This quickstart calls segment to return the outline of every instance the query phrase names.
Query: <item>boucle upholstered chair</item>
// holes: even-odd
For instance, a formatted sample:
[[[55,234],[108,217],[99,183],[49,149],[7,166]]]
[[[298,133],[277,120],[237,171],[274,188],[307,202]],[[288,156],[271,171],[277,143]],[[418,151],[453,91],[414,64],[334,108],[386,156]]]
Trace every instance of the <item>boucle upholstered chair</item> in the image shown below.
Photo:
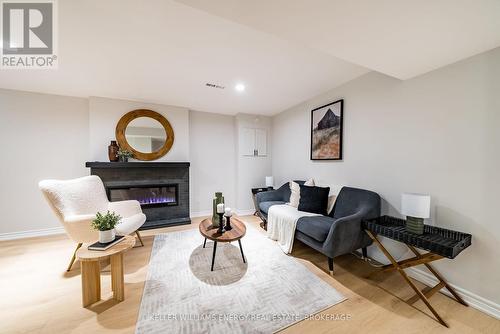
[[[135,232],[142,246],[143,243],[138,230],[144,223],[147,218],[142,212],[139,202],[134,200],[121,201],[117,202],[109,202],[106,193],[102,180],[97,176],[88,176],[70,180],[44,180],[39,183],[39,187],[55,213],[59,219],[69,237],[78,244],[67,269],[69,272],[75,260],[76,251],[85,243],[94,242],[98,240],[98,232],[91,228],[91,222],[94,218],[97,212],[101,212],[114,211],[122,217],[121,222],[115,226],[116,235],[127,235]]]

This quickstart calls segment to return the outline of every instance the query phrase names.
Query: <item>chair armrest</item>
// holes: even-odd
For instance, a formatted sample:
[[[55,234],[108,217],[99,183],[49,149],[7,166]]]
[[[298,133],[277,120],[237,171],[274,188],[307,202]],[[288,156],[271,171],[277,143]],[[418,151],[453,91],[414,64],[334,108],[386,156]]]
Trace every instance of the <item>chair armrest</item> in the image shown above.
[[[271,191],[266,191],[257,193],[256,195],[256,199],[257,203],[272,201],[282,201],[283,199],[282,193],[278,190],[269,190]]]
[[[137,200],[127,200],[125,201],[109,202],[108,209],[109,211],[113,211],[119,215],[123,218],[129,217],[138,214],[142,213],[142,210],[140,204]]]
[[[98,237],[98,232],[92,229],[91,224],[92,220],[95,218],[95,214],[85,214],[83,215],[73,215],[65,217],[62,223],[66,232],[70,238],[74,241],[78,243],[85,243],[94,242]]]
[[[89,223],[89,229],[90,227],[90,222],[95,218],[95,214],[86,214],[84,215],[76,215],[68,216],[64,218],[64,223],[70,224],[79,223],[85,223],[85,222]]]
[[[339,255],[346,254],[365,246],[371,244],[371,240],[364,232],[362,228],[362,220],[367,216],[365,210],[361,210],[355,214],[339,218],[335,220],[331,227],[328,235],[323,245],[324,251],[332,257]]]

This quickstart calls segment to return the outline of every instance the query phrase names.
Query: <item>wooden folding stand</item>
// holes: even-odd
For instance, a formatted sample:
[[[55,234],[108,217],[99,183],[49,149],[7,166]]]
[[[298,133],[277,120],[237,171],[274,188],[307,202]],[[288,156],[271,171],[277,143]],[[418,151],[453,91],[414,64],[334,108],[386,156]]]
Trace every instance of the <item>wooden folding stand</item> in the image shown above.
[[[411,288],[415,291],[415,295],[406,301],[408,304],[412,304],[421,299],[424,303],[442,325],[449,327],[447,323],[443,320],[436,310],[433,308],[428,299],[441,289],[445,287],[455,298],[459,303],[465,306],[469,306],[429,263],[443,258],[443,256],[430,252],[423,254],[419,253],[417,249],[410,245],[406,244],[409,249],[415,254],[415,257],[397,262],[394,258],[370,230],[365,230],[365,231],[390,261],[392,263],[381,267],[381,271],[388,271],[397,270]],[[428,287],[421,291],[410,279],[404,270],[404,269],[424,264],[429,271],[438,279],[439,283],[432,288]]]

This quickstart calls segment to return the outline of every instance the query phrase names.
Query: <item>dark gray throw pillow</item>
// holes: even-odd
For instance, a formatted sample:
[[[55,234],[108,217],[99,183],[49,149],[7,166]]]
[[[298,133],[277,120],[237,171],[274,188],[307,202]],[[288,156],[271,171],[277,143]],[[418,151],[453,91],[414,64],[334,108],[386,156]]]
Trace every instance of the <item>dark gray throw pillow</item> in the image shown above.
[[[298,210],[307,212],[320,214],[327,215],[328,197],[330,191],[330,187],[322,187],[312,186],[300,185],[300,199],[299,203]]]

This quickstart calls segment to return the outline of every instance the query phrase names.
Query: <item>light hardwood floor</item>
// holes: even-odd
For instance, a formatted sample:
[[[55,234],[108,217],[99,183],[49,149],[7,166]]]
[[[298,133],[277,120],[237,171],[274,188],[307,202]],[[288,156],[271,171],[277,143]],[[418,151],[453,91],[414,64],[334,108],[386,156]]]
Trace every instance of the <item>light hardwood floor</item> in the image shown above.
[[[154,234],[196,228],[201,219],[193,219],[193,224],[143,232],[145,247],[135,248],[124,255],[125,277],[125,301],[118,303],[112,299],[109,266],[103,263],[102,293],[103,301],[87,309],[81,307],[81,287],[79,262],[74,265],[72,272],[66,273],[65,268],[75,245],[64,235],[0,242],[0,333],[133,333],[147,270]],[[500,321],[486,315],[470,307],[465,307],[438,293],[430,300],[451,327],[447,329],[432,319],[422,302],[417,302],[413,308],[402,301],[412,295],[411,290],[396,273],[374,275],[371,279],[364,278],[375,269],[352,255],[335,258],[335,277],[328,276],[326,258],[298,241],[294,246],[293,256],[303,263],[313,272],[344,294],[349,299],[320,313],[340,316],[347,315],[350,320],[306,320],[285,329],[284,333],[478,333],[500,333]],[[244,221],[257,227],[260,220],[251,216],[244,216]]]

